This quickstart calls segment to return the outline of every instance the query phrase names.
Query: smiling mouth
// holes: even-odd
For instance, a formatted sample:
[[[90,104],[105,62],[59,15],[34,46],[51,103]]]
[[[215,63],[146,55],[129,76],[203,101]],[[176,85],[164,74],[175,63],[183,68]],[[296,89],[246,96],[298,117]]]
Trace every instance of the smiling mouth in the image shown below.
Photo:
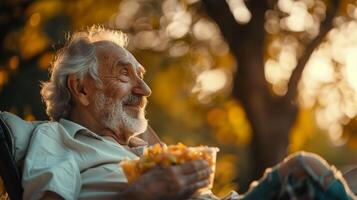
[[[134,107],[142,109],[145,107],[146,103],[146,99],[142,98],[141,98],[139,99],[138,99],[134,102],[132,102],[124,103],[124,106],[129,107]]]
[[[137,112],[142,112],[143,108],[137,105],[125,105],[126,109],[127,109]]]

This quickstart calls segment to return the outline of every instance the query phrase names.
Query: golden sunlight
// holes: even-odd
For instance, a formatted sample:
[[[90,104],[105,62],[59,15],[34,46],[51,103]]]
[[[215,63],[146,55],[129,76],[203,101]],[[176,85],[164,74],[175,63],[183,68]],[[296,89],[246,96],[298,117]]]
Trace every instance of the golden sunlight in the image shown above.
[[[249,22],[252,16],[251,12],[248,9],[245,4],[243,0],[226,0],[234,17],[238,23],[245,24]]]
[[[271,58],[266,61],[265,66],[265,76],[268,82],[272,84],[272,88],[274,92],[278,95],[284,95],[287,91],[287,84],[292,72],[296,66],[297,62],[296,55],[296,45],[295,41],[291,38],[286,38],[282,39],[278,39],[271,44],[272,45],[279,49],[277,52],[272,52],[275,51],[275,47],[270,48],[270,54],[274,54],[275,59]]]
[[[173,38],[180,38],[186,35],[188,32],[192,21],[191,16],[192,15],[185,11],[180,11],[176,13],[175,13],[173,17],[173,21],[168,25],[167,30],[168,35],[172,37]]]
[[[286,25],[289,30],[297,32],[304,31],[308,29],[312,26],[314,21],[313,20],[312,16],[309,13],[305,4],[301,2],[294,2],[294,3],[293,7],[290,10],[289,17],[288,15],[285,19],[284,17],[281,22],[284,24],[282,25]]]
[[[135,14],[137,13],[140,7],[140,5],[137,1],[133,0],[125,0],[121,2],[119,6],[119,11],[117,15],[113,15],[115,16],[111,19],[110,24],[115,27],[117,27],[123,30],[126,30],[131,24],[134,19]]]
[[[213,23],[205,19],[201,19],[193,25],[193,33],[195,37],[199,40],[207,40],[212,39],[213,36],[219,35],[219,31],[216,25]]]
[[[9,60],[8,64],[10,69],[12,70],[16,70],[18,68],[19,64],[19,57],[17,56],[12,56]]]
[[[41,15],[38,13],[34,13],[30,18],[29,22],[30,26],[36,26],[40,23],[41,19]]]
[[[0,68],[0,90],[1,90],[3,86],[7,83],[8,79],[8,74],[5,70],[1,69],[1,66]]]
[[[212,70],[207,70],[202,72],[197,76],[196,83],[192,90],[193,93],[198,93],[198,96],[199,100],[204,98],[209,95],[218,91],[222,89],[226,86],[227,82],[227,75],[225,71],[221,69],[214,69]]]
[[[346,72],[347,80],[348,82],[355,91],[356,93],[357,91],[357,82],[356,78],[357,72],[357,45],[354,47],[350,48],[346,56]]]
[[[350,119],[357,115],[357,37],[357,22],[353,20],[350,21],[339,19],[338,27],[331,30],[327,37],[327,41],[320,45],[311,56],[304,70],[299,87],[299,104],[307,109],[316,106],[317,110],[315,116],[317,125],[322,128],[328,131],[330,140],[334,145],[339,146],[345,144],[346,140],[343,135],[342,125],[348,123]],[[270,43],[267,48],[269,57],[265,60],[265,76],[267,81],[272,84],[272,89],[276,95],[285,95],[287,91],[287,84],[293,71],[297,64],[297,57],[305,50],[301,48],[299,38],[295,36],[288,36],[284,37],[277,35]],[[306,31],[311,36],[318,33],[319,27],[318,23],[325,17],[320,13],[326,9],[321,2],[307,1],[278,0],[278,8],[287,15],[280,22],[280,28],[296,32]],[[268,19],[265,25],[266,30],[270,33],[275,34],[280,29],[275,25],[279,19],[278,15],[273,11],[269,11],[266,15]],[[355,6],[350,5],[348,13],[352,18],[357,11]],[[310,9],[314,10],[309,13]]]

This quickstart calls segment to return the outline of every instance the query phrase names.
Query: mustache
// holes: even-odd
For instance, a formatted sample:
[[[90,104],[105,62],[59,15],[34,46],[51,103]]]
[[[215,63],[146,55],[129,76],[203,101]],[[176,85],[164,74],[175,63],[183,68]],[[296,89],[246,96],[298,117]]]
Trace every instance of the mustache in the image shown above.
[[[143,96],[131,94],[129,95],[125,97],[124,97],[123,101],[122,101],[124,105],[137,105],[143,108],[144,107],[146,106],[147,102],[147,98]]]

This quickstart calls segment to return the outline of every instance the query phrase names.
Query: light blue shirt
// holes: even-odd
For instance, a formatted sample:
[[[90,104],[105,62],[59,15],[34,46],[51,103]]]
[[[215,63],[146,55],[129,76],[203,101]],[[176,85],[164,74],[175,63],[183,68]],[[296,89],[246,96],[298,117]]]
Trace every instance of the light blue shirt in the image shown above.
[[[50,122],[39,125],[35,130],[31,139],[26,158],[23,173],[22,182],[24,190],[23,199],[39,199],[43,195],[45,191],[52,191],[69,200],[76,199],[115,199],[118,194],[127,184],[126,178],[118,164],[122,159],[136,159],[139,157],[111,139],[106,137],[99,136],[80,125],[62,118],[59,122]],[[144,145],[138,150],[143,151]]]

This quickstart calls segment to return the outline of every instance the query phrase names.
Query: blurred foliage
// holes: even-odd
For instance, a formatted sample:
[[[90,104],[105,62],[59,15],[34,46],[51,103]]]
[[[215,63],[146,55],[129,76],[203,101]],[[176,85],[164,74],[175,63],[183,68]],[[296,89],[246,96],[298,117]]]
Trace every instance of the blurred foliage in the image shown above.
[[[0,176],[0,200],[8,200],[9,199],[8,194],[7,194],[5,189],[4,186],[2,178]]]
[[[2,32],[0,36],[2,43],[0,59],[0,109],[12,112],[28,120],[47,120],[39,92],[39,82],[48,79],[48,70],[55,51],[63,45],[66,33],[97,23],[122,30],[127,33],[130,39],[129,49],[147,69],[146,80],[153,90],[153,95],[149,98],[148,115],[151,125],[167,144],[180,142],[193,146],[202,144],[220,147],[214,189],[215,194],[223,195],[232,190],[244,191],[248,187],[247,173],[250,169],[249,160],[250,153],[247,147],[252,139],[252,130],[240,103],[231,97],[233,75],[237,69],[237,64],[228,47],[221,35],[217,26],[205,13],[199,0],[167,0],[163,1],[149,0],[111,0],[105,1],[83,0],[78,1],[42,0],[34,1],[20,0],[12,1],[8,0],[1,3],[0,23]],[[307,150],[318,153],[335,165],[340,166],[357,163],[357,139],[355,135],[357,123],[356,119],[345,122],[344,131],[338,136],[339,146],[331,142],[331,135],[326,134],[326,129],[321,129],[316,120],[315,111],[319,107],[313,104],[301,110],[291,135],[289,151]],[[282,31],[278,31],[279,19],[288,16],[278,9],[267,12],[266,30],[271,34],[267,39],[267,51],[266,78],[271,83],[272,91],[279,95],[284,93],[284,85],[289,78],[294,60],[285,60],[303,51],[296,40]],[[309,9],[315,12],[317,23],[321,20],[321,10],[311,5]],[[309,36],[298,30],[294,37],[299,34],[300,41],[309,40]],[[315,27],[308,27],[312,36]],[[287,76],[279,72],[286,70]],[[276,67],[279,62],[283,63],[280,67]],[[343,1],[346,5],[353,4]]]

